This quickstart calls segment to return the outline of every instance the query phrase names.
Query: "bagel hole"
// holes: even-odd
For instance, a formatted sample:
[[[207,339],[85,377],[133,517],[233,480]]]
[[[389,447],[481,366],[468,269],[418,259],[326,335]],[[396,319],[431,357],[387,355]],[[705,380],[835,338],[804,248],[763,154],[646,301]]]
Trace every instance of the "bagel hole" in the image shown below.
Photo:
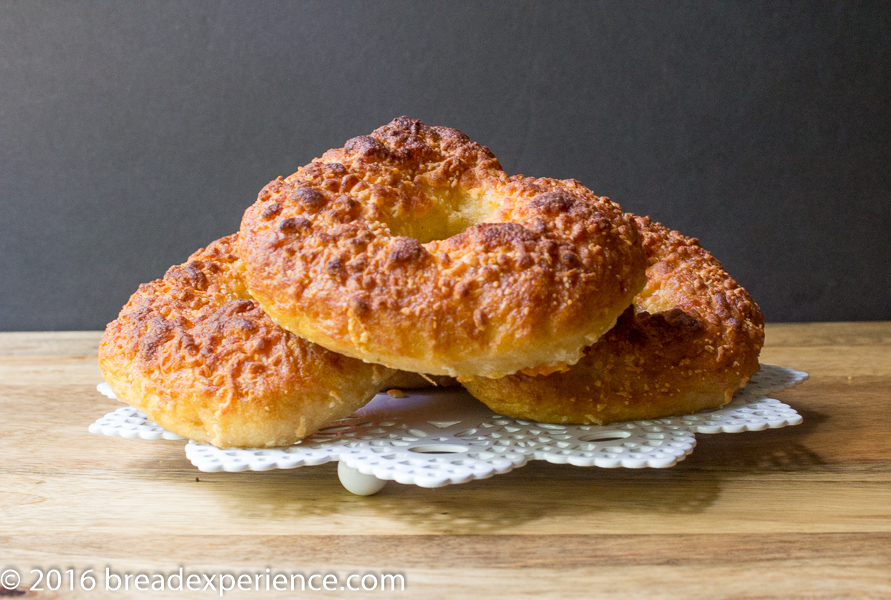
[[[433,241],[442,240],[458,235],[474,225],[485,222],[496,214],[499,202],[492,195],[480,189],[468,190],[458,190],[451,188],[438,188],[426,187],[421,189],[421,193],[402,206],[399,214],[388,215],[387,224],[392,235],[414,238],[423,244]]]

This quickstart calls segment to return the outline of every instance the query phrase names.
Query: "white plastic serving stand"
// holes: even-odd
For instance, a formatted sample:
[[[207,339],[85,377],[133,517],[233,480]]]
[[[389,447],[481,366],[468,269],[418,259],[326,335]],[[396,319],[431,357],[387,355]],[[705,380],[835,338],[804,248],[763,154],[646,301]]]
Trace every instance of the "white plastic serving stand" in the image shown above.
[[[696,443],[695,434],[734,433],[801,424],[803,418],[791,408],[768,395],[807,380],[807,373],[764,364],[760,370],[732,402],[719,409],[678,417],[618,423],[605,426],[544,424],[497,415],[460,388],[406,391],[404,398],[394,398],[382,393],[353,415],[324,428],[291,447],[266,449],[222,449],[189,440],[185,447],[186,457],[203,472],[287,469],[339,461],[338,475],[345,488],[356,495],[371,495],[381,490],[388,480],[430,488],[482,479],[520,467],[532,459],[586,467],[669,468],[691,453]],[[129,438],[178,440],[183,439],[152,422],[138,410],[128,405],[104,416],[90,426],[92,433]],[[115,398],[109,386],[102,382],[97,389],[108,397]]]

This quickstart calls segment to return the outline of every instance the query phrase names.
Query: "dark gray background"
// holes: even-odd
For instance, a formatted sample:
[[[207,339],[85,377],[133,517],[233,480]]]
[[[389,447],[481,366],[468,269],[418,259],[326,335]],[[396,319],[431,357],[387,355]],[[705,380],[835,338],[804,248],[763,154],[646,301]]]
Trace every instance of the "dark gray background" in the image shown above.
[[[701,240],[759,301],[769,321],[889,319],[889,202],[891,196],[891,3],[797,3],[373,2],[142,2],[0,3],[0,330],[98,329],[112,319],[139,283],[155,278],[199,247],[238,228],[242,213],[267,181],[290,172],[328,149],[404,114],[459,129],[493,150],[509,173],[576,179],[634,212],[648,215]]]

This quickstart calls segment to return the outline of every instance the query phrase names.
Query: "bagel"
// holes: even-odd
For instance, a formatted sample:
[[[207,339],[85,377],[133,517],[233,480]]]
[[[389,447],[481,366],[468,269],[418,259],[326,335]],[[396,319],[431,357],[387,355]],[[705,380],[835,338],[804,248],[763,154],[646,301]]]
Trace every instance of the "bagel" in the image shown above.
[[[586,347],[608,331],[646,282],[644,256],[637,231],[617,206],[574,181],[507,176],[492,153],[455,129],[430,127],[404,116],[321,156],[289,177],[268,183],[242,220],[238,251],[246,266],[246,281],[253,297],[283,327],[334,352],[403,370],[434,375],[499,377],[531,366],[545,372],[576,362]]]
[[[290,445],[332,421],[347,416],[367,402],[394,371],[331,352],[299,338],[275,324],[250,297],[241,277],[241,265],[233,251],[236,235],[220,239],[192,255],[185,264],[171,267],[162,279],[140,286],[115,320],[106,327],[99,349],[99,363],[105,379],[118,398],[142,410],[149,418],[172,432],[220,447],[269,447]]]
[[[764,340],[762,312],[749,295],[696,240],[639,216],[635,221],[642,235],[648,263],[647,284],[613,329],[586,350],[583,359],[566,371],[538,377],[521,373],[500,379],[473,378],[463,384],[470,393],[498,413],[512,417],[545,422],[605,424],[618,421],[650,419],[720,407],[759,370],[758,356]]]

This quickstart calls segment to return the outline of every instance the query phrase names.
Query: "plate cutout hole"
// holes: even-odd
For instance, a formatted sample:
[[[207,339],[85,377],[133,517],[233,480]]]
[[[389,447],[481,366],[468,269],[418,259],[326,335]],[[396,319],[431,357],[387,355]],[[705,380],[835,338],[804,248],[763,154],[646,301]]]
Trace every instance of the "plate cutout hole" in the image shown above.
[[[431,445],[417,446],[409,449],[412,452],[426,454],[439,454],[441,455],[467,452],[468,448],[462,446],[447,444],[441,444],[437,445]]]
[[[579,438],[580,441],[587,442],[604,442],[613,441],[630,437],[631,433],[624,431],[604,431],[600,432],[596,432]]]
[[[321,433],[333,433],[347,430],[352,428],[350,425],[333,425],[328,427],[320,428],[318,431]]]

